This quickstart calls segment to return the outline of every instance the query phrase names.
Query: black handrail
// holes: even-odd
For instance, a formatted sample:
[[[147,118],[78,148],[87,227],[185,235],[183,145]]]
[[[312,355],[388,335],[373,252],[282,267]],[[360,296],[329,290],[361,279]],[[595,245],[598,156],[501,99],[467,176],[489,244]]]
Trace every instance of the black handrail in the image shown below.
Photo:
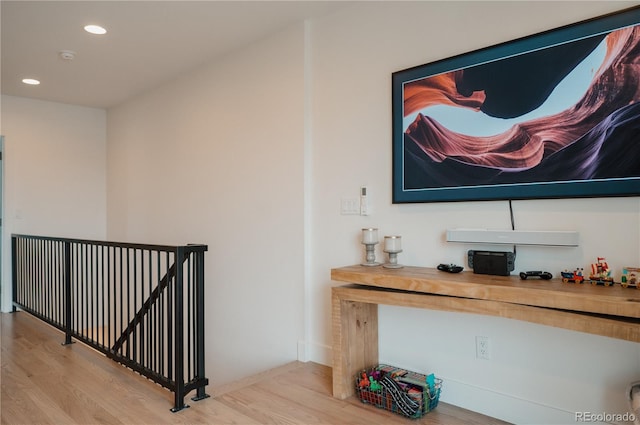
[[[126,243],[13,234],[12,239],[12,271],[13,311],[19,308],[58,328],[65,333],[65,344],[70,344],[73,337],[170,390],[174,393],[174,412],[185,408],[184,398],[191,390],[196,390],[195,400],[206,398],[205,387],[209,383],[205,375],[204,354],[204,253],[208,250],[206,245],[173,246]]]

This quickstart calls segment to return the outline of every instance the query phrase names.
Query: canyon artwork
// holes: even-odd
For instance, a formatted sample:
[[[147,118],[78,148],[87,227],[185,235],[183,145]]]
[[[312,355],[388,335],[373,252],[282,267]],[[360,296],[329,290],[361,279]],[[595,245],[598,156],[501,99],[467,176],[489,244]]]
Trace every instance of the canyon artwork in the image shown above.
[[[535,182],[539,194],[565,182],[623,182],[640,191],[640,26],[629,26],[620,29],[452,71],[404,82],[402,86],[402,152],[403,158],[402,187],[405,191],[450,188],[474,188],[486,186],[513,186],[511,194]]]

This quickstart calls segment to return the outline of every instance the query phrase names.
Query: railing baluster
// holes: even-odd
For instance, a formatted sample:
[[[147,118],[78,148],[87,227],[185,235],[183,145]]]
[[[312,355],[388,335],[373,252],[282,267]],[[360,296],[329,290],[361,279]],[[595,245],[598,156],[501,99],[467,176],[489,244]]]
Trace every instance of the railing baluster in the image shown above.
[[[32,246],[34,241],[30,240],[25,241],[25,245],[24,249],[27,256],[25,263],[23,279],[23,285],[25,286],[24,295],[24,300],[25,306],[33,307],[33,303],[32,299],[34,295],[34,284],[32,280],[27,280],[27,276],[33,276],[34,271],[32,263],[33,263],[34,254]]]
[[[105,336],[106,318],[105,305],[105,267],[104,269],[105,259],[104,247],[102,244],[100,247],[100,277],[101,275],[100,294],[98,304],[101,315],[100,329],[101,339],[100,341],[101,345],[105,346],[106,339]]]
[[[29,276],[34,276],[36,271],[34,263],[35,255],[35,241],[29,241],[28,247],[30,260],[28,266],[28,272]],[[36,294],[35,290],[35,286],[37,281],[37,274],[36,277],[36,281],[28,281],[28,289],[27,306],[35,310],[35,301],[34,301]]]
[[[154,315],[154,327],[157,331],[154,333],[153,354],[154,352],[153,363],[153,370],[157,373],[161,373],[159,366],[158,355],[159,357],[159,339],[158,330],[160,329],[159,316],[158,317],[159,302],[155,302],[153,307]],[[160,277],[160,260],[161,262],[160,250],[155,250],[156,266],[156,278],[157,285],[159,285]]]
[[[132,359],[137,362],[138,335],[136,331],[137,327],[133,328],[133,340]],[[137,249],[134,249],[133,264],[134,278],[134,282],[138,282],[137,265]],[[137,299],[137,293],[138,291],[136,286],[134,286],[134,293],[133,291],[134,296],[133,300],[134,310],[136,311],[138,310]]]
[[[161,349],[160,354],[160,368],[164,373],[164,375],[170,377],[167,368],[166,370],[165,361],[166,348],[168,345],[168,341],[165,346],[165,338],[168,326],[166,326],[166,320],[167,305],[166,300],[168,295],[168,290],[162,292],[161,299],[160,309],[161,313],[161,327],[160,331],[162,351]],[[170,255],[168,251],[165,254],[166,261],[165,262],[165,275],[168,281],[167,283],[170,287],[171,284],[169,276],[170,264]]]
[[[32,282],[31,286],[32,286],[31,290],[32,292],[31,307],[35,312],[39,313],[39,294],[38,287],[41,281],[40,272],[40,268],[35,260],[35,258],[39,258],[40,254],[40,242],[36,240],[37,241],[33,241],[34,260],[32,266],[33,267],[36,279]]]
[[[131,315],[134,307],[132,304],[133,297],[133,293],[131,289],[131,283],[132,263],[131,250],[127,249],[127,323],[131,323]],[[127,358],[130,359],[132,358],[133,346],[133,332],[127,334]]]
[[[40,283],[40,279],[39,268],[35,260],[39,253],[39,241],[33,241],[33,245],[34,257],[32,261],[32,266],[34,270],[36,278],[35,282],[32,282],[31,286],[32,296],[31,302],[31,306],[36,312],[40,311],[38,310],[39,304],[38,305],[39,295],[38,286]]]
[[[58,284],[59,283],[57,273],[56,248],[56,243],[53,241],[47,241],[48,253],[48,262],[47,266],[49,277],[49,295],[47,304],[48,312],[47,317],[51,317],[54,322],[63,323],[64,319],[57,308],[57,295],[64,294]]]
[[[175,282],[175,277],[169,284],[167,291],[167,375],[170,380],[174,379],[173,371],[174,361],[173,335],[174,331],[173,306],[174,308],[172,295],[174,286],[171,282]],[[177,259],[174,259],[174,264],[177,263]]]
[[[92,325],[91,327],[92,331],[91,338],[94,342],[98,338],[99,314],[99,302],[98,304],[99,294],[98,290],[99,286],[99,278],[98,245],[94,244],[93,249],[94,272],[93,283],[91,286],[93,291],[92,304],[93,308],[92,321]]]
[[[187,320],[186,327],[187,333],[186,352],[187,350],[186,360],[187,368],[186,375],[189,380],[193,376],[192,371],[192,334],[193,330],[192,321],[192,312],[191,305],[192,307],[191,290],[193,281],[192,276],[192,264],[193,258],[192,253],[189,253],[187,263],[186,261],[187,270],[185,275],[187,279],[186,285],[186,297],[187,299],[185,316]]]
[[[53,321],[62,322],[55,308],[56,306],[55,297],[56,293],[61,293],[58,290],[56,271],[55,252],[55,244],[51,241],[47,241],[48,258],[48,262],[47,266],[49,278],[49,294],[51,294],[47,302],[48,313],[47,316],[52,318]]]
[[[62,293],[65,282],[65,277],[62,265],[62,260],[64,253],[64,246],[65,244],[59,241],[53,241],[54,265],[55,297],[53,304],[53,308],[56,316],[55,320],[62,322],[65,310],[64,305],[62,302],[63,297],[56,295]]]
[[[94,286],[91,282],[95,282],[95,270],[94,247],[91,243],[88,247],[88,261],[87,265],[89,268],[89,279],[87,280],[88,300],[87,306],[88,308],[88,321],[86,330],[88,339],[93,340],[94,337],[93,332],[93,326],[94,308],[93,304],[94,294]]]
[[[17,312],[16,304],[20,298],[20,294],[18,290],[18,278],[22,273],[18,271],[18,239],[14,236],[12,236],[11,241],[11,251],[12,255],[11,259],[13,272],[12,275],[12,297],[13,301],[12,306],[12,312]]]
[[[39,284],[40,278],[39,273],[39,269],[34,259],[37,258],[39,245],[38,241],[33,241],[34,261],[33,259],[32,266],[36,277],[35,281],[31,283],[31,293],[32,291],[31,297],[30,304],[31,302],[31,307],[34,311],[38,312],[38,294],[37,287]]]
[[[152,323],[153,315],[153,311],[151,308],[146,315],[147,317],[147,337],[146,348],[147,346],[146,366],[153,371],[153,367],[151,359],[152,347],[152,336],[153,332],[150,330],[154,329],[153,322]],[[149,248],[147,257],[148,265],[148,281],[149,299],[153,291],[152,284],[152,252]]]
[[[65,247],[64,245],[65,253],[64,259],[65,281],[65,344],[71,344],[72,326],[71,320],[72,314],[71,285],[71,246],[69,242],[65,242]]]
[[[64,253],[64,244],[62,244],[58,241],[51,241],[53,257],[53,262],[52,266],[53,270],[53,282],[54,290],[52,303],[52,309],[55,316],[55,320],[61,323],[64,319],[64,309],[60,302],[63,297],[59,295],[63,293],[63,291],[65,284],[65,277],[62,271],[62,261]]]
[[[48,264],[50,260],[49,255],[48,245],[47,241],[41,241],[42,245],[41,247],[42,251],[43,261],[41,262],[42,266],[41,271],[42,275],[42,279],[40,285],[39,284],[41,299],[41,303],[39,312],[45,317],[51,318],[50,307],[50,303],[47,298],[47,294],[51,292],[50,284],[50,280],[48,275],[49,269]]]
[[[80,305],[78,297],[79,297],[79,269],[78,248],[77,244],[73,243],[72,245],[74,261],[73,261],[75,269],[74,277],[75,277],[73,284],[74,288],[74,298],[72,302],[72,306],[78,306]],[[79,326],[79,307],[74,309],[74,329],[77,329]]]
[[[63,294],[63,290],[65,285],[64,276],[61,276],[61,272],[60,272],[63,255],[60,255],[60,245],[58,241],[52,241],[50,242],[52,258],[52,264],[50,264],[50,268],[52,271],[52,293],[53,297],[50,301],[52,313],[55,319],[53,320],[63,324],[64,316],[64,310],[60,309],[59,299],[62,298],[59,294]]]
[[[106,252],[107,260],[107,301],[105,305],[107,310],[107,329],[105,347],[110,347],[112,343],[111,334],[114,326],[111,322],[112,291],[111,284],[112,280],[111,275],[111,247],[107,247],[107,254]]]
[[[42,286],[42,267],[43,269],[42,261],[36,263],[38,274],[38,278],[35,285],[36,297],[37,301],[35,307],[36,312],[42,315],[42,299],[43,295]],[[37,252],[40,258],[42,258],[42,241],[38,241],[37,246]]]
[[[151,316],[151,329],[152,329],[149,347],[149,351],[151,359],[149,366],[150,369],[157,373],[156,364],[157,351],[156,350],[156,336],[158,331],[157,316],[157,310],[158,304],[154,302],[149,313]],[[159,276],[154,276],[154,270],[153,265],[155,256],[154,255],[157,251],[153,250],[149,250],[149,292],[153,292],[153,282],[159,282]]]
[[[52,286],[51,284],[52,280],[50,264],[51,264],[51,254],[50,243],[47,241],[43,241],[43,250],[44,260],[43,269],[44,281],[42,286],[43,288],[42,294],[43,298],[42,314],[46,317],[52,318],[51,300],[47,298],[47,294],[52,294]]]
[[[88,262],[89,258],[89,245],[83,245],[83,257],[84,275],[84,279],[82,284],[83,288],[83,304],[82,302],[84,317],[82,328],[82,335],[86,338],[88,338],[89,314],[89,287],[88,283],[89,271],[89,266]]]
[[[36,287],[37,301],[35,305],[35,311],[41,314],[43,292],[45,292],[41,290],[43,278],[42,280],[42,261],[36,263],[37,271],[37,276]],[[39,258],[43,258],[42,245],[42,241],[38,240],[37,243],[37,251]]]
[[[123,284],[124,286],[123,279],[123,269],[124,271],[123,262],[123,247],[118,247],[120,260],[119,264],[120,286],[120,321],[118,329],[120,331],[124,331],[124,318],[123,313],[124,303]],[[122,354],[122,348],[120,348],[118,353]]]

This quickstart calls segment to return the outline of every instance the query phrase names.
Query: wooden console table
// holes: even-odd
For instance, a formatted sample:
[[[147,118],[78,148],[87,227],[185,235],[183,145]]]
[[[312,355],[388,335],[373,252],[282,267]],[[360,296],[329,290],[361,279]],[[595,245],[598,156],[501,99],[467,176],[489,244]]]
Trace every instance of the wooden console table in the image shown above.
[[[331,270],[331,280],[351,283],[332,288],[333,378],[333,396],[342,399],[354,394],[354,377],[357,372],[378,363],[378,305],[380,304],[489,315],[525,321],[636,342],[640,342],[640,290],[619,286],[608,287],[585,284],[564,283],[559,279],[544,280],[534,279],[521,280],[518,276],[502,276],[480,275],[469,272],[451,274],[431,268],[411,267],[391,269],[355,265]]]

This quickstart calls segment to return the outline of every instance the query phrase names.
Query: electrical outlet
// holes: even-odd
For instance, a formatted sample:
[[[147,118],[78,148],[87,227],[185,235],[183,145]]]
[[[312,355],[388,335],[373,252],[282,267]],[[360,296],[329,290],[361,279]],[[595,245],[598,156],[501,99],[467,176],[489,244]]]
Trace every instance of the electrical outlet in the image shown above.
[[[485,336],[476,336],[476,358],[480,359],[491,360],[491,350],[490,339]]]

